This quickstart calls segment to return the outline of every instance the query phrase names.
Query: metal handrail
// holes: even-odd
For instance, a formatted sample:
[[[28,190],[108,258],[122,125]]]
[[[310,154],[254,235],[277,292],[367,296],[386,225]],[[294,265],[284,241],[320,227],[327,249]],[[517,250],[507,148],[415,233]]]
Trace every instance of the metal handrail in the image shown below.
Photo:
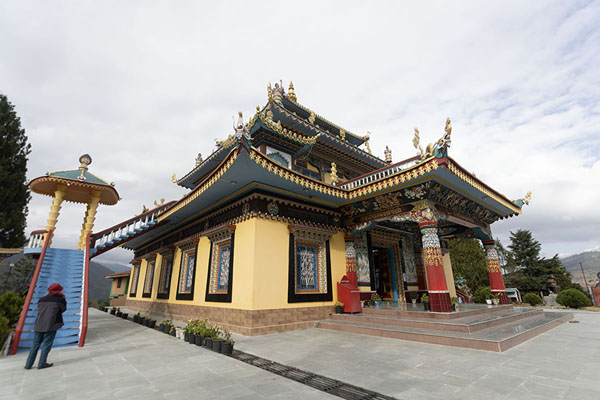
[[[90,234],[88,233],[86,240],[86,244],[84,252],[84,268],[83,285],[82,308],[82,321],[80,329],[80,339],[77,347],[83,347],[85,342],[88,324],[88,296],[89,274]]]

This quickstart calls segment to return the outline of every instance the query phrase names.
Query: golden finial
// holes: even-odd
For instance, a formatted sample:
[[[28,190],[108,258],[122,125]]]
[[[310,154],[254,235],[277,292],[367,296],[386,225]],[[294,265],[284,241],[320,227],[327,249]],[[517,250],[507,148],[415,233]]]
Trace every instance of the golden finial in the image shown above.
[[[337,170],[336,163],[332,162],[334,163],[331,163],[331,181],[333,185],[335,185],[339,182],[339,178],[337,175]]]
[[[451,122],[450,118],[448,117],[446,121],[445,129],[446,135],[448,139],[449,140],[451,133],[452,129]]]
[[[367,133],[365,137],[363,137],[363,138],[365,142],[365,146],[369,154],[372,154],[370,147],[369,141],[371,133],[368,130]]]
[[[417,127],[415,127],[414,130],[413,146],[418,150],[417,155],[418,156],[422,159],[426,157],[426,155],[420,145],[420,133]]]
[[[176,183],[177,181],[176,175],[174,172],[172,175],[172,183]]]
[[[340,130],[340,137],[342,140],[346,140],[346,134],[345,130],[341,129]]]
[[[162,198],[161,197],[160,202],[159,204],[156,199],[154,202],[154,205],[157,207],[164,204],[165,200],[166,199]]]
[[[385,156],[385,161],[389,164],[393,163],[392,162],[392,153],[387,144],[384,152]]]
[[[260,107],[258,104],[256,107],[256,112],[260,112]]]
[[[268,81],[267,92],[268,96],[268,100],[269,102],[273,102],[273,98],[272,91],[271,83],[269,82]]]
[[[295,93],[294,91],[294,87],[292,81],[290,81],[287,95],[286,96],[286,97],[294,102],[297,102],[297,98]]]
[[[532,198],[532,192],[530,191],[528,191],[526,195],[522,200],[523,200],[523,203],[528,205]]]
[[[311,110],[309,117],[308,116],[308,121],[312,124],[314,124],[316,119],[316,116],[314,112],[312,111]]]

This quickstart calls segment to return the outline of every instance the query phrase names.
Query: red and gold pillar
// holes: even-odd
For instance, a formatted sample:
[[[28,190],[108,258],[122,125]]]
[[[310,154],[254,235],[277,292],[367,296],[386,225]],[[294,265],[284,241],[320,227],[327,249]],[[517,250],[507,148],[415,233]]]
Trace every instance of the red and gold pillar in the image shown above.
[[[494,240],[482,240],[486,254],[486,263],[489,276],[491,290],[492,294],[498,294],[499,296],[500,304],[509,304],[508,298],[506,293],[506,289],[504,284],[499,262],[499,257],[496,250]]]
[[[356,252],[354,246],[354,237],[346,236],[345,239],[345,245],[346,267],[346,275],[353,286],[358,287],[357,282],[357,271]]]
[[[419,223],[422,235],[424,268],[427,275],[428,290],[430,301],[431,311],[440,312],[451,312],[451,306],[449,293],[446,282],[443,266],[441,248],[439,238],[437,232],[437,222],[431,221],[423,221]]]

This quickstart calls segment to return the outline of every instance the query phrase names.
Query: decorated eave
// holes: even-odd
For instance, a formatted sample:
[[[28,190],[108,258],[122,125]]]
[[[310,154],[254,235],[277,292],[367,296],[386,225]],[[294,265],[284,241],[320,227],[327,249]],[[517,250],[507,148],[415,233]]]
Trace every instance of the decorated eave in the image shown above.
[[[91,157],[87,154],[80,157],[81,166],[78,169],[48,173],[44,176],[38,177],[32,180],[29,184],[31,190],[36,193],[49,196],[54,197],[57,190],[60,185],[64,185],[66,188],[63,200],[78,203],[88,203],[90,199],[90,195],[95,191],[100,191],[100,204],[113,205],[119,201],[119,195],[115,188],[113,183],[110,183],[88,171],[88,165],[91,164]]]
[[[402,163],[397,163],[373,173],[336,186],[312,179],[275,162],[250,145],[243,136],[230,151],[220,164],[210,172],[200,184],[159,216],[159,226],[151,232],[145,233],[131,240],[126,247],[134,249],[163,234],[184,227],[189,223],[255,191],[267,192],[332,209],[338,209],[362,203],[366,200],[378,200],[385,199],[385,195],[397,193],[424,183],[436,184],[490,211],[493,215],[489,222],[499,219],[521,214],[521,207],[494,190],[466,171],[451,158],[430,156],[422,159],[412,158]]]
[[[308,120],[309,116],[294,115],[291,111],[283,107],[276,103],[270,103],[267,107],[273,114],[272,120],[277,121],[281,121],[281,123],[310,137],[318,137],[317,145],[322,145],[330,147],[337,152],[350,156],[364,164],[369,168],[378,168],[387,165],[385,161],[357,147],[365,141],[352,141],[354,136],[349,135],[342,129],[343,135],[340,135],[340,130],[336,133],[332,133],[330,129],[325,129],[315,120],[314,124]],[[282,103],[286,101],[284,96]]]

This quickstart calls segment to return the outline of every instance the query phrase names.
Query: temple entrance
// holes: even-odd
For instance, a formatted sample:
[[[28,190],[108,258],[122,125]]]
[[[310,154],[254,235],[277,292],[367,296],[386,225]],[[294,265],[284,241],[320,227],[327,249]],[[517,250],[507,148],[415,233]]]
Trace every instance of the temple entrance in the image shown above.
[[[393,252],[391,248],[381,247],[374,247],[372,251],[373,261],[373,278],[374,288],[372,287],[383,300],[398,300],[398,290],[397,286]]]

